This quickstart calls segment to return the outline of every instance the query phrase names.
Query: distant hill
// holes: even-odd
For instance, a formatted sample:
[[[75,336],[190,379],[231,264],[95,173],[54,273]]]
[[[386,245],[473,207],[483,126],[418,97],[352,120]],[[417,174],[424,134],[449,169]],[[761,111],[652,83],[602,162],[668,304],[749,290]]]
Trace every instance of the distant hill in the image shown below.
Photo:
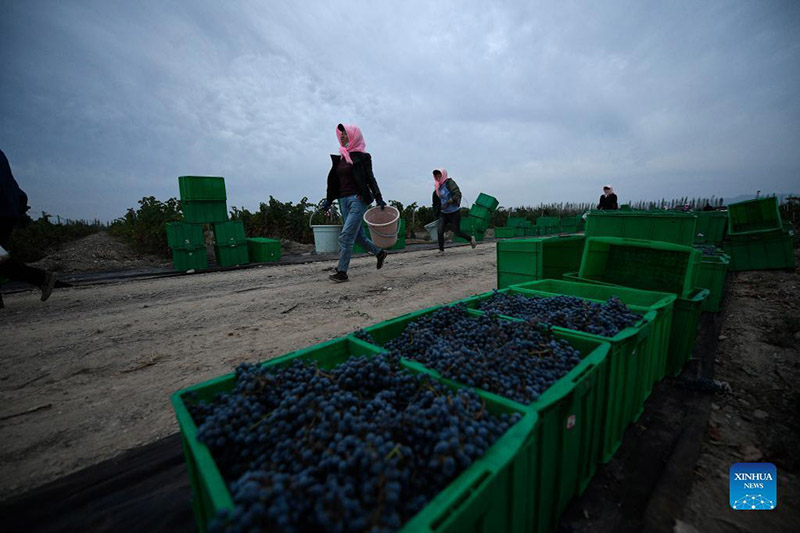
[[[732,197],[723,197],[725,205],[753,199],[756,197],[755,194],[751,194],[747,195],[740,195]],[[763,193],[759,195],[760,197],[773,196],[777,196],[779,203],[783,203],[786,197],[792,196],[793,197],[800,197],[800,193],[784,193],[776,194],[772,193],[766,194]]]

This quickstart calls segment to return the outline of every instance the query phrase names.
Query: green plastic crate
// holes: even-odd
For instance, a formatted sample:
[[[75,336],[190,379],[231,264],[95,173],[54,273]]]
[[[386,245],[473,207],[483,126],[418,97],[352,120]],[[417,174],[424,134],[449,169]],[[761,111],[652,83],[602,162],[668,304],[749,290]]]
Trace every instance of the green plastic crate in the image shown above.
[[[537,226],[530,226],[528,227],[522,228],[524,236],[529,237],[534,237],[543,235],[547,235],[543,227]]]
[[[239,221],[230,221],[212,224],[215,237],[215,245],[234,245],[244,243],[246,240],[244,226],[243,222]]]
[[[730,241],[723,244],[723,248],[730,257],[729,270],[734,271],[763,270],[776,269],[795,269],[795,260],[791,232],[783,232],[779,234],[752,234],[740,237],[732,237]]]
[[[552,330],[556,332],[564,332],[599,343],[609,343],[607,380],[604,388],[606,395],[603,401],[602,446],[598,451],[597,461],[608,462],[620,446],[627,426],[637,419],[652,388],[652,370],[657,362],[656,356],[652,351],[655,347],[650,342],[653,323],[657,318],[656,311],[643,307],[630,305],[629,308],[642,316],[641,322],[632,327],[628,327],[611,338],[552,325]],[[535,298],[546,298],[559,295],[520,288],[532,286],[534,282],[504,290],[500,292]],[[490,298],[496,293],[493,291],[463,300],[468,307],[477,309],[481,302]]]
[[[538,451],[532,470],[536,473],[528,488],[534,497],[536,523],[532,530],[551,531],[557,527],[558,519],[572,497],[582,492],[594,475],[602,442],[603,405],[608,368],[607,360],[609,344],[574,335],[567,331],[553,333],[556,337],[565,339],[582,354],[582,362],[544,392],[537,401],[525,406],[480,389],[474,389],[480,394],[488,398],[507,401],[514,405],[537,412],[539,416],[536,439]],[[409,323],[442,306],[437,306],[386,321],[365,329],[380,346],[400,335]],[[426,369],[420,363],[409,361],[408,365],[421,370]],[[487,524],[482,531],[496,531]],[[440,376],[437,372],[427,369],[433,376]],[[480,311],[470,310],[474,315],[481,315]]]
[[[207,252],[205,247],[189,248],[172,248],[173,265],[175,270],[182,271],[207,269],[208,265]]]
[[[509,216],[506,225],[509,227],[519,228],[523,228],[527,226],[529,222],[525,217],[517,217]]]
[[[677,297],[674,304],[673,311],[672,325],[670,329],[669,342],[663,376],[677,376],[690,358],[695,344],[703,303],[708,297],[710,293],[707,289],[696,289],[691,291],[688,298]],[[600,282],[594,280],[582,278],[574,273],[564,273],[563,280],[581,282],[613,287],[618,287],[618,285]]]
[[[558,217],[545,216],[541,216],[536,219],[535,225],[540,226],[556,226],[560,224],[560,218]]]
[[[494,231],[495,238],[512,238],[515,236],[515,232],[516,228],[506,227],[496,227]]]
[[[246,238],[248,254],[250,261],[254,263],[269,262],[278,262],[281,258],[281,241],[276,239],[262,238]]]
[[[720,310],[720,306],[724,293],[729,260],[727,255],[722,254],[720,255],[702,256],[698,271],[697,282],[698,287],[709,289],[709,297],[703,302],[702,311],[716,312]]]
[[[710,294],[707,289],[697,289],[690,294],[688,298],[680,298],[676,299],[673,317],[673,325],[668,354],[666,373],[668,375],[677,376],[691,357],[695,345],[701,317],[703,304]]]
[[[736,203],[728,205],[728,231],[731,236],[738,235],[745,235],[757,232],[763,232],[780,231],[782,227],[777,197],[765,197]]]
[[[694,243],[720,244],[725,240],[728,218],[727,212],[715,211],[701,212],[696,213],[697,221]]]
[[[564,277],[571,277],[571,280],[543,280],[530,282],[519,285],[513,288],[535,291],[542,295],[568,295],[603,302],[614,296],[632,308],[653,311],[657,314],[652,322],[650,335],[647,340],[647,344],[640,353],[644,365],[639,365],[639,383],[644,386],[638,391],[641,405],[651,393],[653,385],[664,378],[673,318],[674,303],[677,299],[675,294],[647,291],[617,286],[601,285],[580,280],[575,273],[565,273]]]
[[[496,210],[500,202],[495,198],[491,196],[484,193],[480,193],[476,199],[475,204],[482,206],[488,209],[492,212]]]
[[[651,240],[689,246],[694,242],[696,235],[697,218],[693,215],[662,213],[646,213],[635,211],[626,212],[603,210],[596,210],[590,212],[586,220],[586,227],[585,232],[588,237],[612,237]]]
[[[529,228],[525,227],[514,227],[514,236],[517,237],[522,237],[526,236],[526,232],[527,232]]]
[[[490,220],[492,211],[487,208],[478,204],[474,204],[470,209],[469,216],[475,218],[483,220],[487,222],[487,225]]]
[[[224,267],[246,264],[249,262],[248,247],[246,241],[238,244],[218,245],[214,245],[216,259],[219,266]]]
[[[658,241],[653,241],[604,237],[588,237],[579,273],[581,278],[645,290],[674,293],[681,297],[687,296],[696,286],[697,271],[701,254],[695,248]]]
[[[496,247],[497,269],[498,276],[497,287],[501,289],[515,284],[542,279],[559,279],[564,272],[576,270],[580,266],[584,248],[584,236],[565,236],[559,237],[528,239],[517,239],[497,243]]]
[[[212,201],[199,200],[193,201],[181,201],[181,208],[186,222],[199,224],[223,222],[228,220],[226,200]]]
[[[172,222],[165,225],[168,245],[171,248],[192,248],[203,247],[205,243],[204,236],[204,226],[201,224],[192,224],[181,222]]]
[[[216,201],[226,201],[225,179],[221,177],[195,176],[182,176],[178,178],[179,184],[180,197],[182,201],[192,201],[196,200],[207,201],[211,200]]]
[[[401,532],[464,532],[497,531],[526,532],[534,529],[536,495],[531,481],[535,474],[533,469],[539,455],[537,444],[539,420],[536,411],[523,409],[506,400],[482,395],[488,411],[495,413],[521,413],[523,417],[494,443],[483,456],[465,470],[402,527]],[[219,393],[232,390],[235,374],[229,374],[177,392],[171,398],[181,432],[183,448],[192,488],[192,501],[196,520],[201,531],[205,531],[208,524],[219,511],[233,508],[232,498],[208,448],[197,440],[197,428],[189,413],[187,394],[194,393],[198,401],[210,401]],[[330,369],[353,355],[375,355],[382,350],[351,337],[344,337],[273,359],[263,364],[275,368],[286,366],[296,359],[315,361],[323,369]],[[404,362],[403,366],[409,371],[430,374]],[[445,383],[455,389],[462,387],[451,382]]]

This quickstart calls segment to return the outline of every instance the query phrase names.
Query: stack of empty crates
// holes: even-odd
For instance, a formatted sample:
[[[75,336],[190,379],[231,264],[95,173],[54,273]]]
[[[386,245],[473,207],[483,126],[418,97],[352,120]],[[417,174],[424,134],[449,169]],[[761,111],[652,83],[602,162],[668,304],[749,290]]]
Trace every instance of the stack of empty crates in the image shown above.
[[[241,221],[228,221],[225,184],[224,178],[203,176],[182,176],[178,178],[181,203],[184,221],[166,224],[168,243],[172,251],[174,268],[182,271],[208,268],[208,263],[204,235],[204,224],[211,224],[215,238],[214,248],[218,265],[223,267],[249,263],[248,244]]]
[[[730,258],[730,269],[734,271],[772,269],[790,269],[795,267],[795,262],[792,244],[792,230],[790,225],[783,223],[780,216],[777,197],[766,197],[728,205],[728,229],[729,241],[723,245]]]
[[[468,216],[462,217],[460,225],[461,231],[471,236],[474,236],[476,240],[481,241],[484,239],[484,235],[490,224],[491,215],[496,209],[499,204],[497,199],[484,193],[480,193],[476,201],[470,209]],[[453,237],[455,242],[466,242],[457,236]]]

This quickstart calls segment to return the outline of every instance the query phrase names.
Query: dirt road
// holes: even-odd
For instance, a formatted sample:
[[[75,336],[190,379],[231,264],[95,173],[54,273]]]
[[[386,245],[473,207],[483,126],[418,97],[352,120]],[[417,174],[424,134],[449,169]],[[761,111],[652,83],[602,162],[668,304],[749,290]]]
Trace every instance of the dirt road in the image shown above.
[[[495,246],[487,243],[473,250],[467,246],[449,249],[442,257],[435,251],[419,251],[390,255],[383,270],[376,272],[373,257],[356,258],[351,264],[350,282],[337,285],[326,279],[335,262],[277,266],[56,290],[50,300],[42,304],[35,293],[5,295],[6,308],[0,314],[0,443],[0,499],[4,499],[132,448],[171,434],[178,429],[168,396],[178,389],[229,372],[240,362],[264,360],[336,337],[398,315],[492,289],[496,281]]]

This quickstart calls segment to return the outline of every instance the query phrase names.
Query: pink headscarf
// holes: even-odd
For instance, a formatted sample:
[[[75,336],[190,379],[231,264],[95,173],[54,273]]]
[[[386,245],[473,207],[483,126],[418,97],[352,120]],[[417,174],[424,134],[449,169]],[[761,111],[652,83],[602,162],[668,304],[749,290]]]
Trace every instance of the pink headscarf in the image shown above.
[[[341,146],[341,133],[337,124],[336,131],[336,136],[340,146],[339,150],[341,154],[348,163],[352,164],[352,160],[350,154],[352,152],[365,152],[365,143],[363,136],[359,127],[354,125],[342,124],[348,137],[348,146]]]
[[[448,174],[446,170],[442,168],[438,168],[434,170],[441,172],[441,177],[442,178],[438,179],[434,176],[435,185],[435,189],[438,196],[441,197],[441,195],[439,191],[441,186],[449,179]]]

